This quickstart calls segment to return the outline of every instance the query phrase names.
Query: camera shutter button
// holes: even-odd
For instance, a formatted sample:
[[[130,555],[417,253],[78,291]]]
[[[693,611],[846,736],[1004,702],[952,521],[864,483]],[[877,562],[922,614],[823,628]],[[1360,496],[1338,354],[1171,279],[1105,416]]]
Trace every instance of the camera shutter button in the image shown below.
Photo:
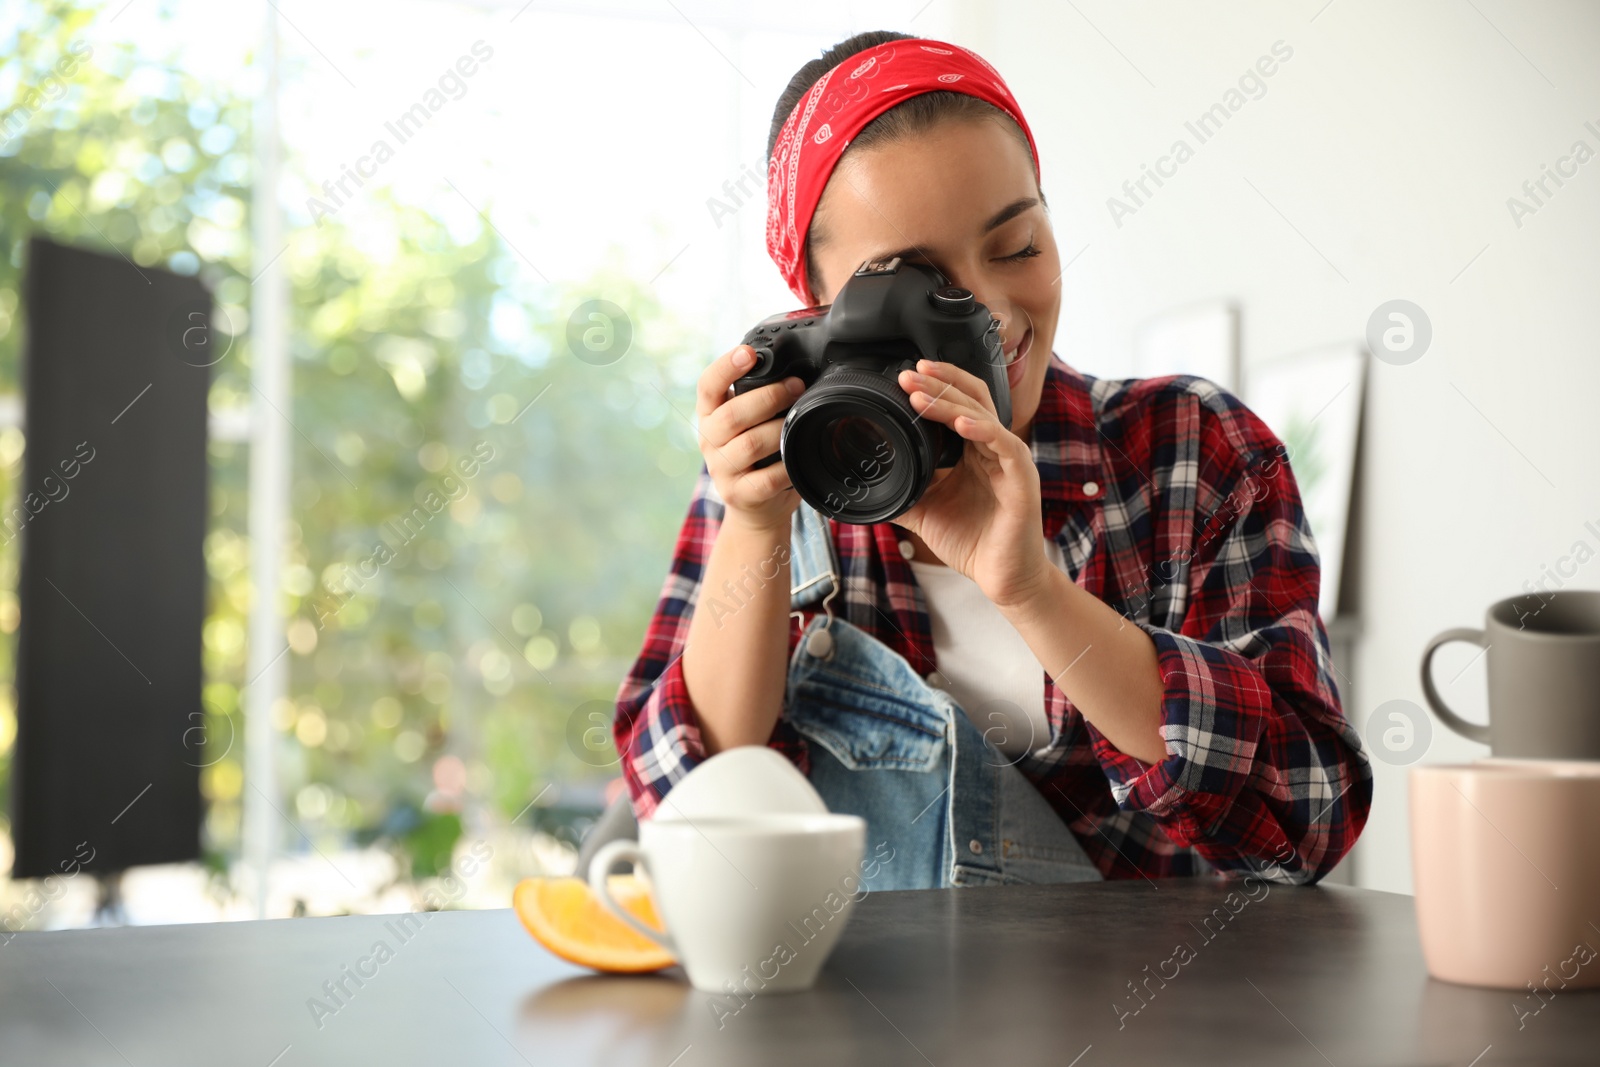
[[[929,296],[930,302],[939,311],[954,315],[966,315],[973,311],[976,305],[974,293],[962,287],[952,285],[933,290]]]

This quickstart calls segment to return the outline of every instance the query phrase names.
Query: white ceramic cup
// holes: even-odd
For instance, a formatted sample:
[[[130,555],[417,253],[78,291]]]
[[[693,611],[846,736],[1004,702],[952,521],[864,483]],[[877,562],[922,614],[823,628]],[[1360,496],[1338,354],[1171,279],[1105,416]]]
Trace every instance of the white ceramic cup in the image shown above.
[[[811,987],[849,919],[856,901],[865,894],[861,867],[865,846],[866,820],[854,815],[821,813],[766,813],[640,822],[638,841],[618,840],[603,846],[592,859],[587,877],[596,896],[609,911],[643,935],[660,944],[680,962],[695,989],[722,994],[796,991]],[[619,907],[609,893],[606,878],[621,859],[641,866],[666,934],[650,928]]]
[[[1600,761],[1495,758],[1464,765],[1423,765],[1410,771],[1410,803],[1415,902],[1422,948],[1429,972],[1437,979],[1469,985],[1546,992],[1600,986],[1600,835]]]

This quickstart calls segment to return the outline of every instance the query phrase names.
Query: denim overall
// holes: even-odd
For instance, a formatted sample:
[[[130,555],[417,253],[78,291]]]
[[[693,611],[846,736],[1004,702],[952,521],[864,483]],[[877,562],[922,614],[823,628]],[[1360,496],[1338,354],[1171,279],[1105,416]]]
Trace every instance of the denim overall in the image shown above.
[[[867,854],[880,862],[867,890],[945,888],[956,886],[1097,881],[1102,877],[1066,824],[1008,757],[986,739],[950,694],[927,684],[903,656],[843,618],[833,618],[830,602],[840,588],[840,572],[827,518],[803,502],[794,515],[791,538],[792,611],[823,601],[795,649],[788,672],[785,716],[809,744],[812,783],[831,811],[861,815],[867,822]]]

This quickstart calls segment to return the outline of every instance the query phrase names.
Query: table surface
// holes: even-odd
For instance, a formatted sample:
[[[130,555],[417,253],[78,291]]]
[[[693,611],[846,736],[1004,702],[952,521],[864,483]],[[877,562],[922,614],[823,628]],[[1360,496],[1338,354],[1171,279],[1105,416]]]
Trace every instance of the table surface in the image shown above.
[[[0,1064],[297,1067],[309,1064],[634,1064],[675,1067],[715,1064],[1047,1064],[1070,1067],[1128,1064],[1416,1065],[1593,1064],[1600,1060],[1600,991],[1559,993],[1535,1015],[1517,1016],[1540,1005],[1526,995],[1443,984],[1425,974],[1410,897],[1339,887],[1255,887],[1255,900],[1210,880],[874,892],[863,899],[812,991],[756,995],[737,1010],[688,986],[677,967],[653,976],[603,976],[563,962],[532,941],[510,911],[440,912],[413,917],[408,932],[390,915],[18,934],[0,948]],[[383,941],[389,955],[363,966],[370,976],[335,1002],[323,993]]]

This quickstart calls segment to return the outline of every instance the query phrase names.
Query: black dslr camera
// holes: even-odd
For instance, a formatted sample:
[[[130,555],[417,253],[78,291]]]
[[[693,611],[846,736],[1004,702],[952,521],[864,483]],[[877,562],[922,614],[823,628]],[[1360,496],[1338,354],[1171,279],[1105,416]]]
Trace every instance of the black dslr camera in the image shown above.
[[[997,320],[967,289],[951,285],[936,268],[895,259],[865,262],[841,288],[835,303],[771,316],[744,335],[743,343],[754,347],[758,362],[732,386],[737,394],[796,375],[808,388],[785,414],[779,451],[754,463],[762,468],[782,459],[795,489],[817,510],[844,523],[865,525],[894,519],[913,506],[928,487],[935,470],[956,465],[966,441],[942,424],[920,416],[897,380],[901,371],[915,368],[918,358],[952,363],[987,383],[1002,426],[1010,427],[1012,404]]]

